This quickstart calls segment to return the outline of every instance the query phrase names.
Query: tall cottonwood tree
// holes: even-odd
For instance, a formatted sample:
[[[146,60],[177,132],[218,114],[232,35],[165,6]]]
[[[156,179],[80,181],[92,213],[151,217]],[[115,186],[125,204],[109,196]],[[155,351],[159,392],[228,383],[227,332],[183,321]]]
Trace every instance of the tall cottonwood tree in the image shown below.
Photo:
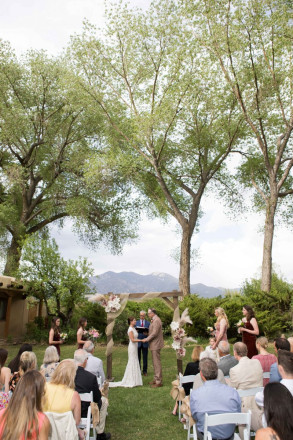
[[[87,113],[75,94],[70,91],[72,79],[63,59],[52,59],[41,52],[29,52],[23,59],[18,60],[8,44],[3,42],[0,51],[0,236],[6,240],[8,250],[4,274],[13,275],[18,267],[21,254],[23,239],[53,223],[62,224],[62,220],[68,217],[74,218],[76,229],[93,244],[103,238],[117,249],[125,239],[133,234],[129,226],[131,222],[126,209],[130,201],[125,201],[127,189],[111,171],[100,173],[95,185],[87,186],[86,173],[94,153],[100,153],[101,161],[104,153],[97,134],[99,124],[99,116],[87,109]]]
[[[108,24],[106,32],[98,38],[94,27],[87,24],[82,35],[73,37],[69,52],[73,67],[79,78],[80,86],[89,100],[102,110],[108,123],[107,140],[114,150],[118,161],[130,162],[129,176],[160,214],[171,214],[180,226],[182,235],[180,261],[179,288],[187,295],[190,291],[190,259],[191,239],[199,218],[201,199],[209,183],[216,178],[226,180],[227,173],[224,167],[224,162],[240,134],[241,120],[235,106],[235,99],[223,81],[217,82],[215,72],[209,72],[207,63],[189,43],[190,36],[182,24],[175,2],[154,2],[146,13],[130,11],[125,7],[108,12]]]
[[[293,187],[292,183],[293,149],[292,135],[293,125],[293,82],[292,45],[293,39],[292,10],[285,0],[214,0],[192,1],[186,0],[182,13],[189,17],[189,26],[193,28],[193,38],[196,46],[201,43],[202,50],[209,53],[212,61],[219,64],[222,74],[234,95],[250,133],[250,139],[242,150],[243,162],[239,172],[241,182],[254,188],[256,192],[255,200],[257,205],[265,210],[265,216],[261,289],[269,293],[271,287],[273,242],[276,214],[289,207],[284,204],[289,197],[292,205]]]

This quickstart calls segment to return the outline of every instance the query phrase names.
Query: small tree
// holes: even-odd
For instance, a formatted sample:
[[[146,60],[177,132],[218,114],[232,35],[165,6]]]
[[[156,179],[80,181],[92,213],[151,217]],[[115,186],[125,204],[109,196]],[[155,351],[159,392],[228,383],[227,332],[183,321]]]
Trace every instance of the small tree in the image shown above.
[[[89,277],[94,272],[85,259],[80,259],[77,261],[69,260],[67,261],[60,256],[57,244],[54,239],[49,239],[47,233],[41,234],[35,234],[25,240],[24,247],[19,272],[19,276],[25,279],[29,293],[44,302],[48,316],[56,316],[60,317],[66,326],[71,319],[75,308],[77,304],[85,300],[85,295],[93,293],[89,285]]]

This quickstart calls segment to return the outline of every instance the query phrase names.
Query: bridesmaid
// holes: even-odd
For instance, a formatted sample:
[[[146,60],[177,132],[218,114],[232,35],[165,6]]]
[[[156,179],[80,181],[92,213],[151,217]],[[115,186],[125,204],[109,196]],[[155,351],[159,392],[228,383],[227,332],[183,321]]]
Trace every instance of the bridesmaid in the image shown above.
[[[85,342],[86,342],[87,338],[85,334],[85,329],[87,325],[87,319],[83,317],[81,318],[80,318],[78,323],[77,338],[78,349],[82,349]]]
[[[257,321],[252,307],[248,305],[244,305],[242,310],[245,320],[244,327],[239,327],[239,332],[242,333],[242,342],[246,344],[248,349],[248,353],[247,355],[250,359],[254,356],[258,354],[256,346],[256,338],[259,334],[259,330]]]
[[[49,332],[49,345],[52,345],[56,347],[59,357],[59,361],[60,359],[60,346],[63,342],[60,335],[60,318],[56,317],[54,317],[53,319],[52,317],[51,328]]]
[[[215,315],[217,318],[217,320],[215,324],[215,330],[216,328],[215,334],[216,340],[214,344],[213,345],[213,349],[215,350],[220,342],[221,341],[228,341],[227,336],[227,329],[229,328],[229,324],[227,316],[223,308],[219,307],[215,309]]]

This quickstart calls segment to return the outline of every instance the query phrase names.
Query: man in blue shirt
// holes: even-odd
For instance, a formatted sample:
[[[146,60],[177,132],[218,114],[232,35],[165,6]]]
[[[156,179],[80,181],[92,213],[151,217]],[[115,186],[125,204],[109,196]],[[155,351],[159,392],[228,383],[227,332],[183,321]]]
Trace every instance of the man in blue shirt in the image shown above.
[[[276,354],[277,354],[279,350],[283,350],[291,352],[290,351],[290,344],[288,340],[287,339],[278,337],[274,341],[274,347]],[[271,365],[270,372],[270,382],[281,382],[282,378],[279,372],[277,363],[275,363]]]
[[[205,413],[210,415],[224,413],[230,413],[241,412],[241,400],[237,391],[233,388],[221,383],[217,380],[218,370],[216,362],[213,359],[205,358],[200,361],[199,367],[201,376],[204,382],[204,385],[197,389],[192,391],[190,397],[190,409],[193,417],[196,423],[198,438],[203,439]],[[225,424],[211,427],[208,429],[211,433],[213,440],[232,440],[234,436],[235,424]]]

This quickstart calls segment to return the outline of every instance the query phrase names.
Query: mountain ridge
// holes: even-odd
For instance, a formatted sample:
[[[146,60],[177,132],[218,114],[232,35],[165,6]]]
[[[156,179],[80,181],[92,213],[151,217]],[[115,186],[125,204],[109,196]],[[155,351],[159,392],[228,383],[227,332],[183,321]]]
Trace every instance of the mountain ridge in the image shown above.
[[[121,272],[107,271],[107,272],[94,276],[90,277],[90,285],[97,293],[105,294],[110,292],[117,293],[142,293],[156,291],[166,291],[179,290],[179,284],[178,279],[166,273],[160,272],[155,272],[145,275],[137,274],[139,273],[125,271]],[[197,294],[202,297],[209,298],[215,297],[224,294],[227,289],[220,287],[215,287],[207,286],[202,283],[198,283],[190,285],[191,294]],[[238,288],[236,289],[229,289],[232,290],[239,290]]]

